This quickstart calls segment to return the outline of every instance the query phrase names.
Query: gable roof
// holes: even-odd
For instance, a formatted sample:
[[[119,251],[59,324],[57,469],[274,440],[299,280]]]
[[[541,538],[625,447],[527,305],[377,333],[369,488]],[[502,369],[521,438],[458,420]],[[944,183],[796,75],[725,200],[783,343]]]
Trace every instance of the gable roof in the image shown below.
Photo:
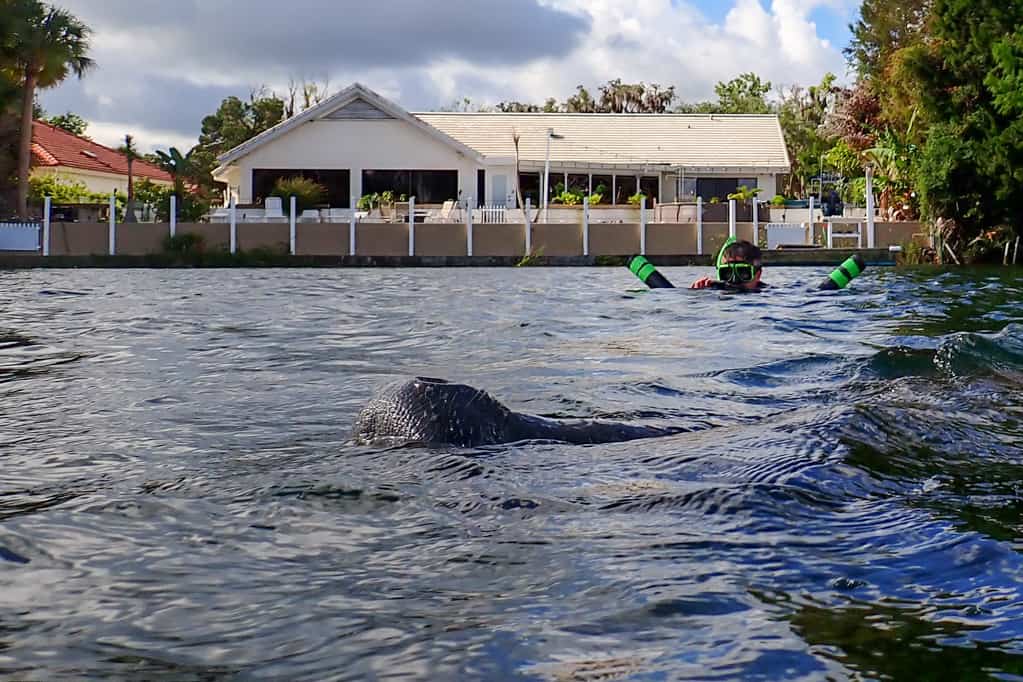
[[[126,156],[120,152],[41,121],[33,121],[32,150],[34,167],[64,167],[127,176],[128,172]],[[135,159],[132,165],[133,176],[166,182],[172,182],[172,177],[169,173],[155,165],[141,159]]]
[[[560,167],[578,166],[616,168],[684,169],[688,171],[721,172],[759,171],[765,173],[789,172],[790,162],[779,120],[775,115],[667,114],[462,113],[415,113],[418,118],[489,157],[515,157],[514,133],[518,133],[520,166],[526,167],[543,166],[545,159],[548,128],[561,138],[550,140],[550,161]]]
[[[261,133],[218,157],[221,168],[307,122],[324,119],[337,118],[336,114],[352,105],[353,115],[344,118],[391,118],[403,121],[425,133],[439,142],[474,160],[481,161],[480,153],[412,115],[401,107],[359,83],[355,83],[327,99]],[[382,116],[376,115],[370,112],[379,112]]]

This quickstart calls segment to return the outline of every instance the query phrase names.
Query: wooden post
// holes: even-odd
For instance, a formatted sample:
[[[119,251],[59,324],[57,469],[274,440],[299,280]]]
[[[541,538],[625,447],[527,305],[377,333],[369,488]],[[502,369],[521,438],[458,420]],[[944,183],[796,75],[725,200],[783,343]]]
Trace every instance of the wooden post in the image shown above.
[[[115,255],[116,247],[116,195],[113,191],[110,196],[109,219],[108,250],[110,255]]]
[[[583,210],[582,214],[583,218],[583,233],[582,237],[583,249],[583,256],[589,256],[589,222],[590,218],[589,209],[589,197],[583,197]]]
[[[177,197],[173,193],[169,198],[169,233],[172,238],[176,236],[177,208]]]
[[[290,218],[289,225],[289,251],[290,255],[295,255],[296,251],[296,227],[297,217],[296,213],[297,205],[297,199],[293,194],[290,198],[289,214]]]
[[[530,213],[531,209],[531,199],[527,197],[525,204],[524,220],[525,242],[525,254],[527,255],[531,253],[531,229],[532,229]]]
[[[349,256],[356,256],[356,232],[357,222],[356,218],[357,204],[357,198],[353,195],[350,199],[351,212],[350,216],[349,233]]]
[[[703,255],[703,204],[702,197],[698,196],[696,201],[697,219],[697,255]]]
[[[415,210],[415,197],[411,196],[409,199],[408,234],[408,254],[410,257],[415,255],[415,222],[414,218]],[[397,209],[395,208],[395,214]]]
[[[467,256],[473,256],[473,218],[472,197],[468,197],[466,201],[467,208],[466,215],[466,224]]]
[[[640,251],[641,255],[646,255],[646,234],[647,230],[646,203],[646,197],[642,196],[640,199]]]
[[[51,206],[52,198],[47,195],[44,199],[43,232],[42,239],[42,256],[50,256],[50,234]]]
[[[230,219],[230,253],[235,255],[237,248],[237,209],[234,196],[232,195],[230,199],[229,211]]]

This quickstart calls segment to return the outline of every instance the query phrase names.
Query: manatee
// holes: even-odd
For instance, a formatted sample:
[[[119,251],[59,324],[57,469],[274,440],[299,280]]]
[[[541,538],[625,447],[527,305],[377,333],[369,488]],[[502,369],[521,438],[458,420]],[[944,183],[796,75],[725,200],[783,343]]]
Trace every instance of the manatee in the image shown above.
[[[467,447],[530,440],[546,440],[580,444],[610,443],[662,436],[688,431],[683,428],[665,428],[604,421],[552,419],[513,411],[482,390],[466,385],[435,378],[418,377],[388,384],[376,394],[356,418],[352,438],[359,444],[382,443],[410,443]]]

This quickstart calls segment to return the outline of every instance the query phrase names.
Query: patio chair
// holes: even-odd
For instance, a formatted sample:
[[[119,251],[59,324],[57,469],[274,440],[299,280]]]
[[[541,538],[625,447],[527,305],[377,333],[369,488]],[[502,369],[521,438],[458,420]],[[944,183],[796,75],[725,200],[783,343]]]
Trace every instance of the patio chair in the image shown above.
[[[827,248],[833,248],[834,240],[843,238],[852,239],[856,239],[858,249],[863,247],[863,231],[861,222],[834,222],[830,220],[827,223]]]
[[[330,208],[323,211],[321,215],[325,220],[326,222],[335,223],[346,223],[350,222],[352,214],[352,209],[338,208]]]
[[[320,214],[318,210],[314,209],[306,209],[297,217],[297,221],[304,223],[320,222]]]
[[[230,210],[226,207],[217,207],[213,212],[209,214],[209,219],[211,223],[225,223],[230,221]]]

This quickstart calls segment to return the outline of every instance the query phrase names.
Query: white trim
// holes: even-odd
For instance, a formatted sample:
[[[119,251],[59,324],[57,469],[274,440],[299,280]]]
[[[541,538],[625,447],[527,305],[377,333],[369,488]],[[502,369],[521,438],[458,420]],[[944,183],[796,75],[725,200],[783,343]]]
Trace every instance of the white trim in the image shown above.
[[[400,120],[416,128],[461,154],[478,163],[483,163],[483,157],[474,150],[411,114],[404,109],[359,83],[355,83],[320,103],[280,123],[221,155],[217,159],[219,165],[214,174],[230,164],[303,124],[323,119],[357,99],[363,99],[372,105]]]

